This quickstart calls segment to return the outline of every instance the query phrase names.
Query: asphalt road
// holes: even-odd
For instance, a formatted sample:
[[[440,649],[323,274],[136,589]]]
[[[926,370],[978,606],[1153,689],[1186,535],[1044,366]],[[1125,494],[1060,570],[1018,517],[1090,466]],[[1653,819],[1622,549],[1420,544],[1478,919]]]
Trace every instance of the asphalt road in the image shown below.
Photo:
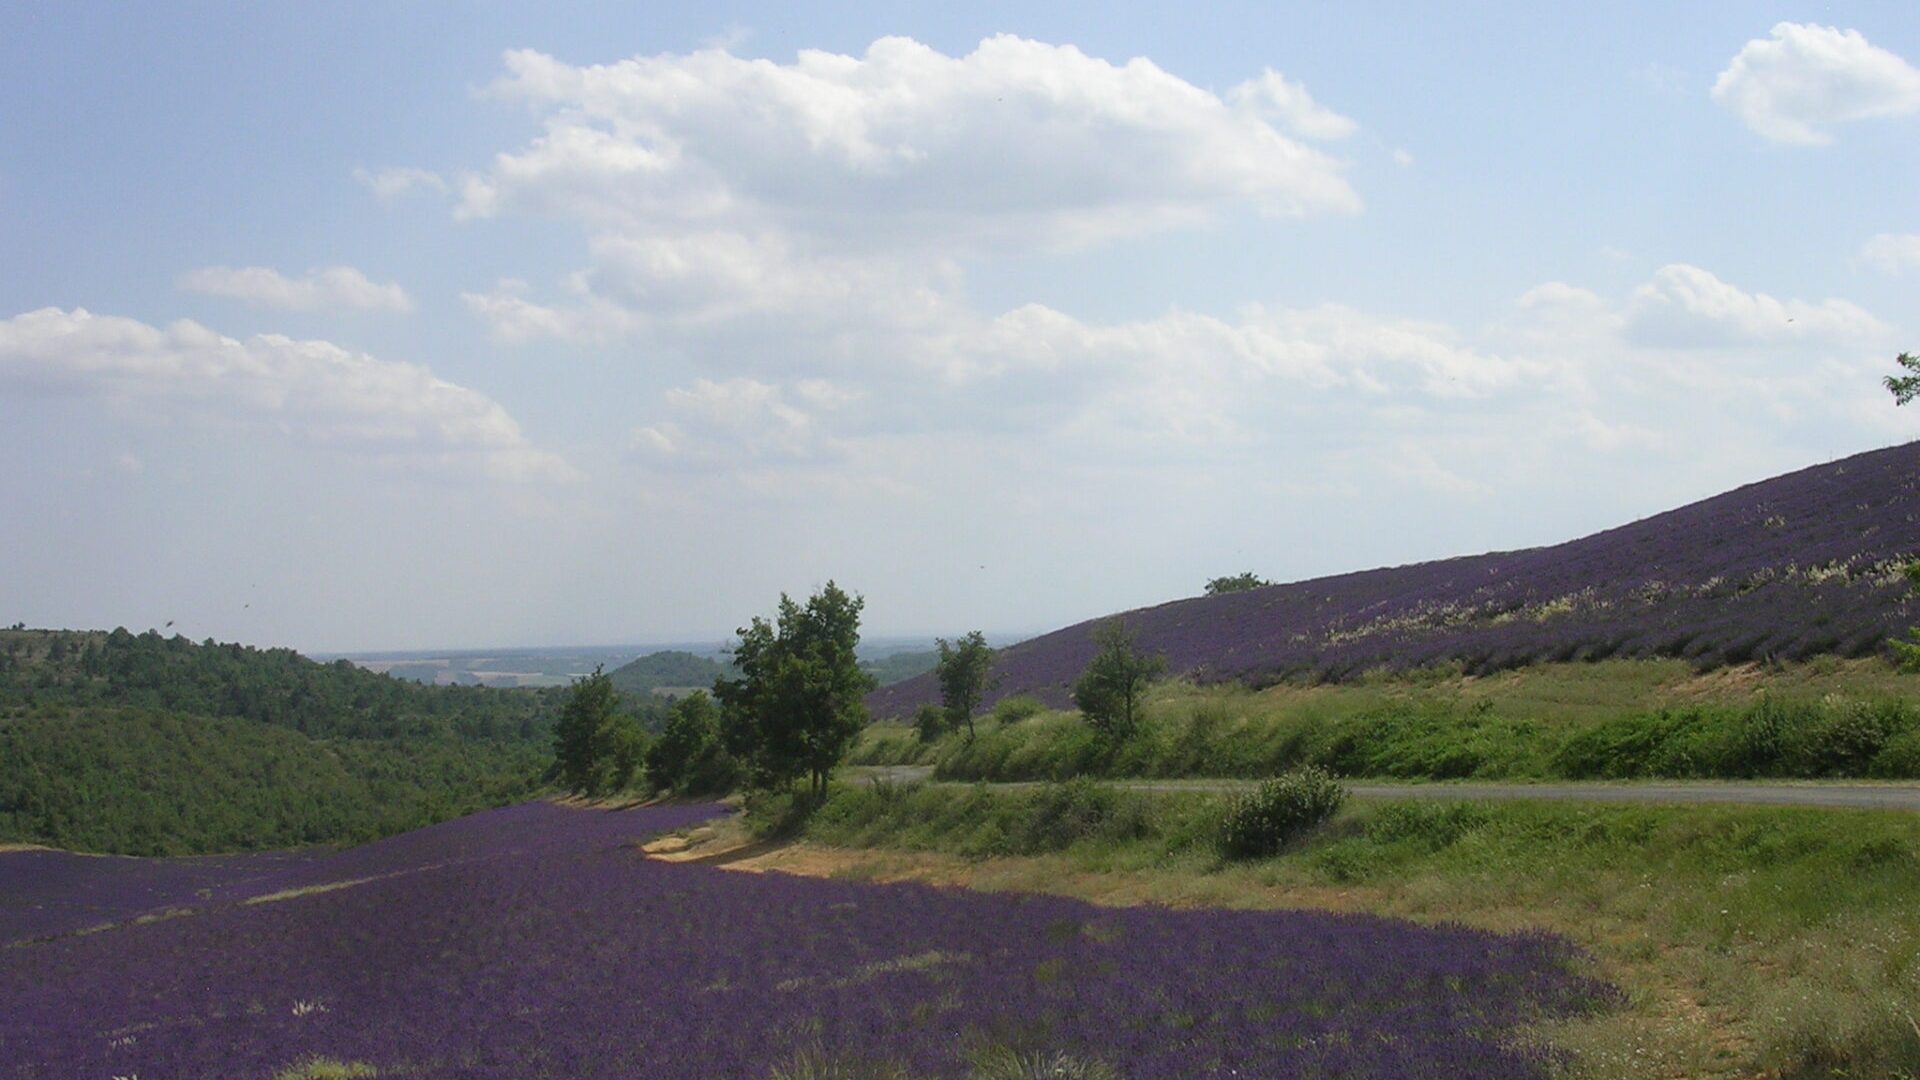
[[[1346,786],[1354,797],[1391,799],[1494,800],[1527,799],[1642,804],[1740,804],[1920,811],[1920,783],[1672,781],[1664,782],[1579,782],[1505,783],[1493,782],[1353,783]],[[1181,779],[1177,780],[1114,780],[1114,786],[1145,791],[1235,791],[1253,786],[1254,780]],[[905,782],[931,780],[930,766],[880,766],[850,768],[849,776]],[[998,787],[1036,786],[1032,781],[993,784]]]

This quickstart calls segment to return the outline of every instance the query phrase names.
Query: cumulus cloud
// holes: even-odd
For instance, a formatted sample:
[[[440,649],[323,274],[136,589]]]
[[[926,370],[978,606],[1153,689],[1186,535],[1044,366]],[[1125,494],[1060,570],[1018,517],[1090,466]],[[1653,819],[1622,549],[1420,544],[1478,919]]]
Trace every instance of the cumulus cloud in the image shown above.
[[[290,278],[273,269],[259,266],[242,267],[210,266],[183,274],[178,283],[183,290],[244,301],[250,305],[289,310],[355,310],[403,313],[413,311],[414,301],[398,283],[379,284],[371,281],[360,271],[345,265],[311,270],[299,278]]]
[[[906,37],[881,38],[859,56],[804,50],[789,64],[739,57],[718,49],[579,67],[531,50],[511,51],[494,95],[526,103],[545,121],[544,135],[463,181],[460,213],[479,218],[518,209],[581,219],[602,230],[671,223],[678,229],[749,218],[816,235],[897,239],[904,228],[925,242],[964,246],[989,234],[997,242],[1076,244],[1207,218],[1234,205],[1281,217],[1354,212],[1361,206],[1340,162],[1299,140],[1344,137],[1355,126],[1276,73],[1266,72],[1221,96],[1182,80],[1142,58],[1117,65],[1068,47],[999,35],[964,56],[948,56]]]
[[[1712,91],[1712,99],[1738,116],[1750,129],[1771,140],[1804,145],[1826,145],[1833,140],[1828,128],[1850,121],[1920,112],[1920,72],[1894,53],[1873,45],[1856,30],[1783,22],[1772,28],[1771,38],[1750,40],[1719,75]]]
[[[1862,256],[1878,268],[1889,274],[1899,273],[1907,269],[1920,268],[1920,234],[1878,234],[1867,241],[1862,250]]]
[[[1651,280],[1634,291],[1627,312],[1627,331],[1637,344],[1670,347],[1718,347],[1778,343],[1855,344],[1885,338],[1889,327],[1860,307],[1841,298],[1821,301],[1781,300],[1764,293],[1749,293],[1703,269],[1682,263],[1662,267]]]
[[[242,340],[223,336],[195,322],[182,320],[163,329],[129,318],[47,307],[0,321],[0,384],[37,392],[89,396],[135,404],[145,411],[183,411],[283,429],[322,442],[405,456],[510,482],[565,482],[576,476],[561,458],[532,447],[510,414],[484,394],[440,379],[418,365],[381,360],[322,341],[263,334]]]

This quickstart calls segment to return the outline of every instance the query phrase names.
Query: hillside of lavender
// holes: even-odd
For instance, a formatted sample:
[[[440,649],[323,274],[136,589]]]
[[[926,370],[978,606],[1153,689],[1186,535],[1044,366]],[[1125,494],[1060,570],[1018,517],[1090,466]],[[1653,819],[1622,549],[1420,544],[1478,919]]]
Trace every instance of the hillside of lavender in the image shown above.
[[[1758,660],[1873,654],[1920,617],[1901,569],[1920,549],[1920,443],[1910,443],[1798,471],[1568,543],[1354,573],[1164,604],[1123,614],[1144,649],[1165,654],[1171,672],[1201,681],[1237,680],[1259,685],[1287,679],[1343,680],[1373,669],[1399,670],[1447,663],[1478,674],[1540,662],[1632,657],[1684,657],[1703,669]],[[1028,693],[1059,707],[1095,650],[1092,619],[1007,648],[999,656],[988,701]],[[867,701],[875,716],[901,717],[938,698],[937,683],[927,675],[876,691]]]
[[[1545,1077],[1549,1058],[1513,1039],[1517,1026],[1617,1001],[1617,992],[1578,973],[1579,959],[1563,940],[1539,934],[1502,935],[1335,913],[1105,909],[1063,898],[754,874],[646,859],[635,842],[722,813],[720,806],[681,805],[612,812],[536,803],[490,811],[337,853],[218,861],[106,860],[54,853],[0,853],[0,897],[32,895],[32,903],[0,906],[0,1078],[267,1079],[306,1063],[301,1075],[382,1075],[488,1080],[767,1077],[801,1061],[885,1062],[924,1079],[967,1076],[969,1055],[986,1043],[1124,1063],[1131,1078],[1207,1076]]]

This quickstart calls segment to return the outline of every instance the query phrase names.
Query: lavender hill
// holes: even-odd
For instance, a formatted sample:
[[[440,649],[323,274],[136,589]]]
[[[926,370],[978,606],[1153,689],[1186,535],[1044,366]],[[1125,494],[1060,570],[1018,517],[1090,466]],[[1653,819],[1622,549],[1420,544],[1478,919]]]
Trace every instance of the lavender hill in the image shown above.
[[[199,883],[193,904],[162,898],[171,918],[134,920],[150,893],[115,860],[77,860],[61,884],[96,915],[116,903],[126,921],[112,928],[60,935],[46,918],[5,927],[16,942],[0,949],[0,1078],[264,1079],[313,1056],[374,1066],[382,1076],[578,1080],[642,1077],[764,1077],[802,1052],[898,1063],[925,1077],[965,1076],[967,1052],[982,1042],[1100,1057],[1131,1078],[1217,1076],[1527,1077],[1544,1075],[1543,1059],[1513,1045],[1516,1024],[1585,1009],[1613,992],[1573,972],[1570,948],[1550,936],[1509,936],[1337,914],[1103,909],[1065,899],[747,874],[644,859],[633,841],[716,814],[714,806],[598,812],[531,804],[476,815],[337,854],[239,866]],[[0,854],[0,895],[18,895],[45,860]],[[172,889],[171,863],[154,861],[150,880]],[[96,866],[106,883],[89,895],[81,864]]]
[[[1822,653],[1868,655],[1917,619],[1901,569],[1920,548],[1920,442],[1795,472],[1595,535],[1555,546],[1375,570],[1171,603],[1124,614],[1143,648],[1164,653],[1172,671],[1203,680],[1269,681],[1292,676],[1341,679],[1375,667],[1400,669],[1455,662],[1475,673],[1535,662],[1657,656],[1687,658],[1704,667],[1772,657],[1795,659]],[[993,699],[1024,692],[1059,706],[1094,651],[1091,621],[1015,645],[1000,653]],[[931,675],[879,689],[867,700],[875,716],[904,716],[939,697]]]

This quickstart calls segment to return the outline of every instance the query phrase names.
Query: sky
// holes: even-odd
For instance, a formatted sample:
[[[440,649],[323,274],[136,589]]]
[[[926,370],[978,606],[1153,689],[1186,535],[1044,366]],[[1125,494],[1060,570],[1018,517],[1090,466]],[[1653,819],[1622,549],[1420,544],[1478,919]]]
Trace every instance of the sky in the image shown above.
[[[1099,5],[710,3],[701,5],[13,5],[0,18],[0,594],[0,624],[146,629],[319,651],[714,640],[831,580],[864,596],[869,635],[1018,635],[1197,593],[1208,577],[1248,570],[1282,581],[1570,539],[1781,473],[1920,436],[1879,385],[1897,353],[1920,346],[1920,6],[1900,3]]]

